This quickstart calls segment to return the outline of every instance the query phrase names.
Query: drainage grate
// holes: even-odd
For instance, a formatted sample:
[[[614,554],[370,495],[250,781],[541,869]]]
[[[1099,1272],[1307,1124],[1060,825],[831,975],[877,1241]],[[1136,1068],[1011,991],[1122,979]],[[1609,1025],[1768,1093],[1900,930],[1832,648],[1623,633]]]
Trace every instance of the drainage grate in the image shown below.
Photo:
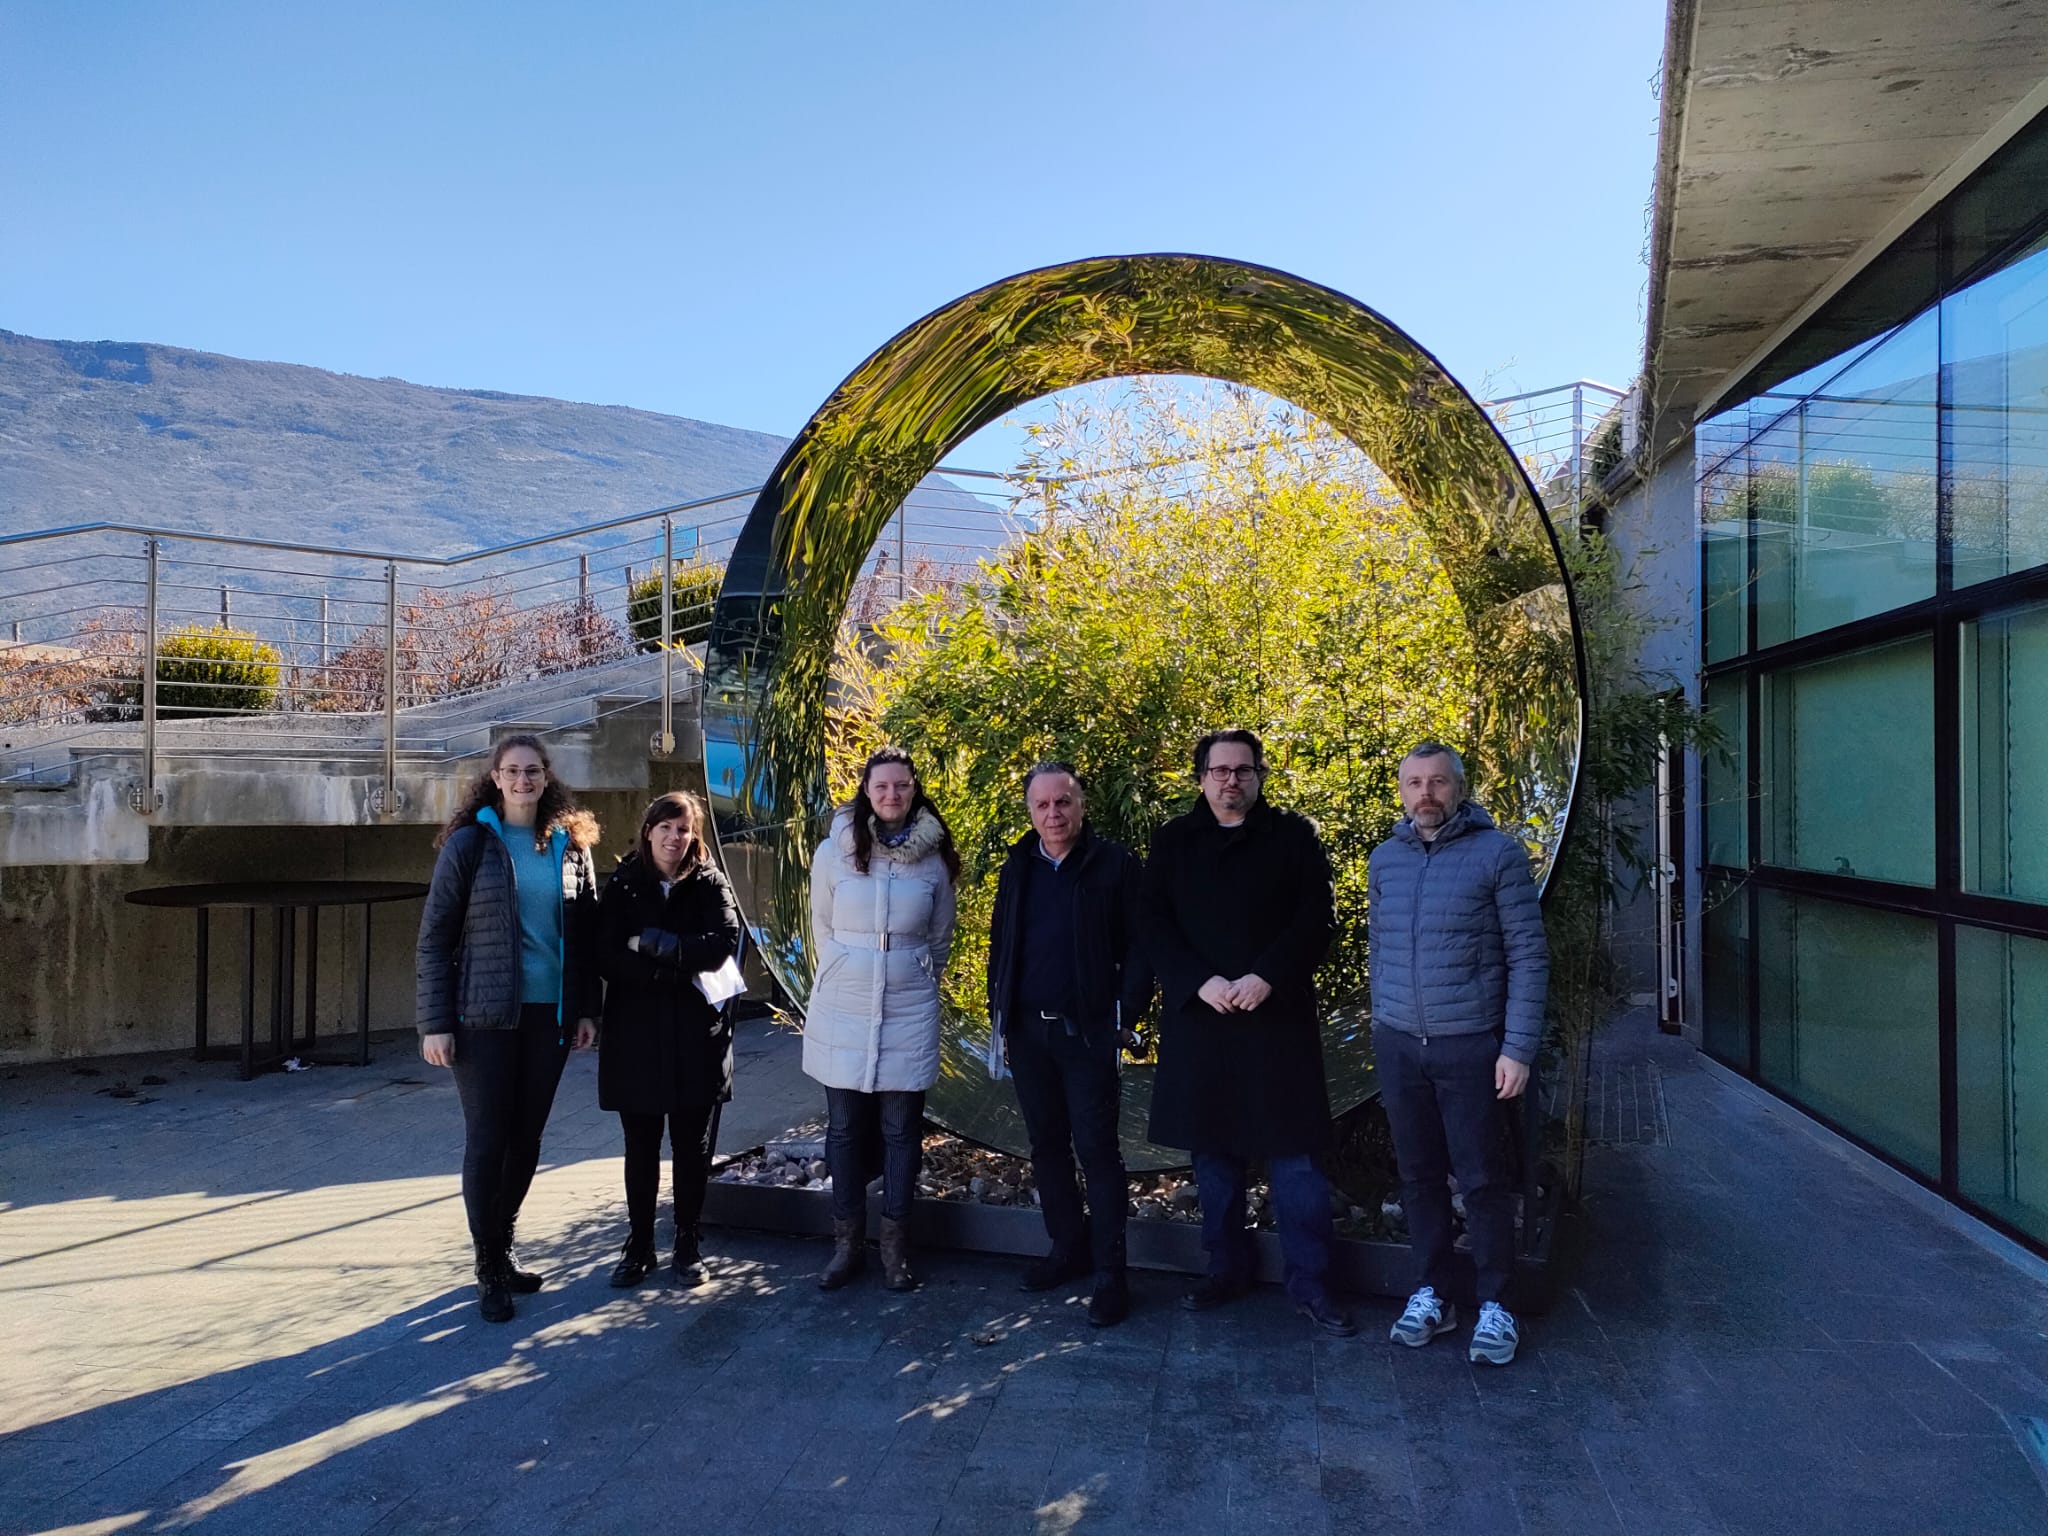
[[[1661,1071],[1654,1063],[1612,1064],[1593,1063],[1585,1113],[1585,1136],[1589,1143],[1609,1145],[1670,1145],[1670,1130]]]

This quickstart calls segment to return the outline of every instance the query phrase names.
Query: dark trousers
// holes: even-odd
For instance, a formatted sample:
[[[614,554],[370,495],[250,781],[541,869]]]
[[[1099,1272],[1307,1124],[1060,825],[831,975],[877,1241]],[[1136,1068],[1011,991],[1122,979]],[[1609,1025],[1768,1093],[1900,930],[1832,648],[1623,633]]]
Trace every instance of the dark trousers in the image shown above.
[[[1492,1033],[1419,1037],[1379,1026],[1372,1031],[1377,1073],[1403,1186],[1403,1205],[1416,1264],[1416,1286],[1429,1285],[1448,1296],[1454,1240],[1453,1211],[1447,1180],[1454,1172],[1463,1196],[1480,1301],[1501,1301],[1514,1269],[1514,1241],[1511,1192],[1503,1146],[1503,1114],[1493,1078],[1502,1040]]]
[[[879,1169],[884,1181],[883,1216],[896,1222],[909,1220],[922,1161],[923,1092],[865,1092],[827,1087],[828,1123],[826,1158],[833,1186],[833,1212],[836,1219],[865,1221],[867,1184]]]
[[[653,1246],[663,1133],[666,1122],[671,1149],[676,1251],[690,1258],[699,1255],[699,1227],[713,1150],[712,1134],[716,1105],[683,1105],[664,1113],[618,1112],[624,1136],[626,1190],[632,1243],[636,1248]]]
[[[555,1003],[525,1005],[516,1030],[456,1028],[453,1073],[465,1120],[462,1190],[471,1237],[481,1253],[497,1253],[508,1247],[511,1229],[537,1170],[544,1130],[568,1055]]]
[[[1030,1142],[1033,1170],[1047,1232],[1056,1253],[1090,1252],[1098,1276],[1120,1275],[1124,1268],[1128,1190],[1119,1137],[1121,1090],[1115,1029],[1069,1035],[1062,1021],[1021,1016],[1007,1030],[1008,1062]],[[1076,1154],[1086,1183],[1087,1208],[1084,1212],[1075,1166]]]
[[[1282,1248],[1285,1290],[1297,1303],[1326,1299],[1330,1244],[1333,1234],[1329,1184],[1314,1154],[1265,1158],[1270,1195]],[[1256,1269],[1256,1256],[1247,1223],[1246,1191],[1251,1159],[1225,1153],[1194,1151],[1192,1158],[1200,1202],[1204,1245],[1210,1276],[1248,1284]]]

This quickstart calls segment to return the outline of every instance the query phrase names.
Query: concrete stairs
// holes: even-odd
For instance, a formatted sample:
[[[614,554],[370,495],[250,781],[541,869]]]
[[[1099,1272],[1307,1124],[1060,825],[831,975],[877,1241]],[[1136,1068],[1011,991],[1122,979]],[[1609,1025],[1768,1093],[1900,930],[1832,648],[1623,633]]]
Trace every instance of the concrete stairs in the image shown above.
[[[441,822],[479,771],[493,740],[511,730],[529,730],[545,739],[558,773],[580,791],[643,790],[650,784],[651,744],[660,727],[661,658],[636,656],[617,662],[509,684],[398,711],[397,786],[404,802],[393,812],[378,813],[384,779],[384,717],[376,714],[277,715],[158,722],[156,783],[163,807],[145,816],[130,803],[142,777],[142,728],[136,722],[45,728],[0,726],[0,866],[147,862],[150,826],[332,826]],[[687,760],[701,752],[698,712],[702,674],[680,657],[674,666],[676,757]]]

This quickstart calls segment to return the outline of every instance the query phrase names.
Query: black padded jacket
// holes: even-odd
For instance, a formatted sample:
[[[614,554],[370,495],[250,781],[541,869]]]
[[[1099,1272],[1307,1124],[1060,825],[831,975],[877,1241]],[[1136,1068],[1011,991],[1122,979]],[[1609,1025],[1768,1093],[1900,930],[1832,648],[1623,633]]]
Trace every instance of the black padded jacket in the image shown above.
[[[521,947],[517,894],[511,854],[494,829],[472,823],[457,829],[441,848],[425,903],[418,937],[416,1027],[421,1036],[458,1029],[515,1029],[519,1023],[522,1002]],[[597,880],[589,849],[571,838],[563,852],[563,965],[561,1017],[565,1030],[582,1018],[597,1019],[601,1005],[601,982],[596,964]]]

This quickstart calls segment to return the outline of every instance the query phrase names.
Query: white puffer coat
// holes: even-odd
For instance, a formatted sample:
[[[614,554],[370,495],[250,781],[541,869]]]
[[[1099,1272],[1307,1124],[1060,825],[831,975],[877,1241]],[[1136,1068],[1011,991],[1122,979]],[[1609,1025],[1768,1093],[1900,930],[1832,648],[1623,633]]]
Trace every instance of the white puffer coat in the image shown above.
[[[939,850],[944,834],[935,817],[920,809],[905,842],[892,848],[875,839],[867,875],[854,866],[851,815],[842,811],[813,858],[809,901],[817,962],[804,1024],[803,1068],[807,1074],[827,1087],[865,1091],[921,1091],[931,1087],[939,1075],[939,981],[949,954],[955,922],[955,893]]]

